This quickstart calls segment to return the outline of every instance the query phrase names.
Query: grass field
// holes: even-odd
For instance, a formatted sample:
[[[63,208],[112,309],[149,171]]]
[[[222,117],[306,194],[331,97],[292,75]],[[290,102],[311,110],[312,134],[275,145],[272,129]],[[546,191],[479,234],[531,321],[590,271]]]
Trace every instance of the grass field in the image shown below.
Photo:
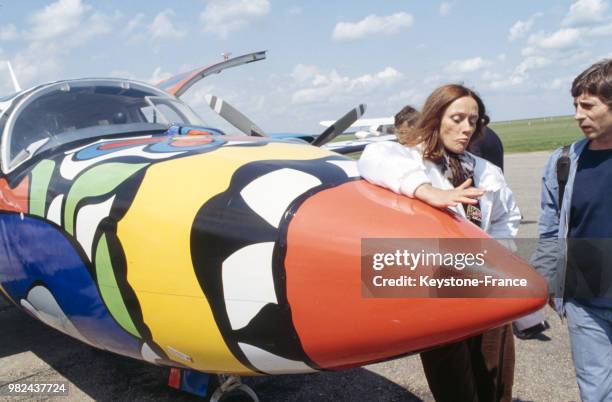
[[[505,153],[528,152],[553,150],[566,144],[569,144],[583,136],[573,116],[557,116],[555,117],[549,117],[496,122],[492,122],[489,126],[499,135],[503,143]],[[333,141],[339,141],[356,139],[351,135],[341,135]],[[350,155],[358,159],[359,153]]]
[[[552,150],[581,138],[582,134],[573,116],[559,116],[557,117],[550,117],[499,122],[493,122],[489,125],[500,137],[504,145],[505,153],[538,151],[545,150]]]

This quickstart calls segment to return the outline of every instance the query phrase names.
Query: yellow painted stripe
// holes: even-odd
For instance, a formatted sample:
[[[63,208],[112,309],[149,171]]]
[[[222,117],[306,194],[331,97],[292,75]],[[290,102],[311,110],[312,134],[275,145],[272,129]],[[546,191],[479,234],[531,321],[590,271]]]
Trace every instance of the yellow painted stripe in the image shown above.
[[[256,160],[294,159],[299,160],[313,159],[331,155],[329,152],[308,146],[274,143],[266,146],[252,147],[225,147],[209,153],[158,163],[149,167],[138,192],[128,212],[118,225],[118,235],[126,255],[128,280],[135,291],[139,300],[144,320],[150,329],[155,342],[167,351],[171,359],[203,371],[221,371],[239,373],[250,372],[230,352],[215,322],[212,312],[196,278],[190,252],[190,236],[192,225],[198,211],[208,200],[227,189],[233,174],[239,167]],[[194,361],[190,362],[175,357],[170,348],[188,356]]]

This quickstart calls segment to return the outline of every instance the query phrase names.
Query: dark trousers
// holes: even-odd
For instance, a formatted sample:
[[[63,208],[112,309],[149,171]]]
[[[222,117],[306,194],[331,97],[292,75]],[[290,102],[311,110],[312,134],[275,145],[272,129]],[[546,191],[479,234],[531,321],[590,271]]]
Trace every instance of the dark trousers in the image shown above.
[[[501,327],[489,330],[484,333],[462,341],[446,345],[420,354],[426,377],[431,390],[436,402],[511,402],[515,359],[513,334],[511,324]]]

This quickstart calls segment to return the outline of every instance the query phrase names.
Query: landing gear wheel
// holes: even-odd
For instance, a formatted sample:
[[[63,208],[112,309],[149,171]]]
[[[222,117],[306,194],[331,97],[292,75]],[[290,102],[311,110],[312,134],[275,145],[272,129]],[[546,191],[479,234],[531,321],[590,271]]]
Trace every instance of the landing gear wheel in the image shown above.
[[[217,402],[233,400],[260,402],[255,392],[247,385],[242,383],[240,377],[231,375],[223,375],[218,375],[219,386],[210,398],[210,402]]]

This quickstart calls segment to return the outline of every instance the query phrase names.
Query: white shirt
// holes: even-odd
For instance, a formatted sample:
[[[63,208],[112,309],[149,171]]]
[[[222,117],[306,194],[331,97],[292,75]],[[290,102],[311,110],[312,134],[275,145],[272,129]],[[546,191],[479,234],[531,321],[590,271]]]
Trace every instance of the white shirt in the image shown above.
[[[381,142],[368,145],[363,152],[358,162],[359,172],[363,178],[372,183],[389,189],[396,193],[401,194],[414,198],[414,192],[421,184],[430,183],[434,188],[445,189],[450,189],[454,188],[435,163],[422,158],[422,145],[407,147],[395,142]],[[512,193],[507,185],[502,172],[498,167],[483,159],[474,155],[470,154],[475,159],[474,176],[474,185],[485,190],[484,195],[478,199],[482,215],[481,229],[486,232],[492,237],[499,239],[508,239],[516,236],[521,219],[521,215]],[[463,207],[449,207],[458,214],[465,217]]]

